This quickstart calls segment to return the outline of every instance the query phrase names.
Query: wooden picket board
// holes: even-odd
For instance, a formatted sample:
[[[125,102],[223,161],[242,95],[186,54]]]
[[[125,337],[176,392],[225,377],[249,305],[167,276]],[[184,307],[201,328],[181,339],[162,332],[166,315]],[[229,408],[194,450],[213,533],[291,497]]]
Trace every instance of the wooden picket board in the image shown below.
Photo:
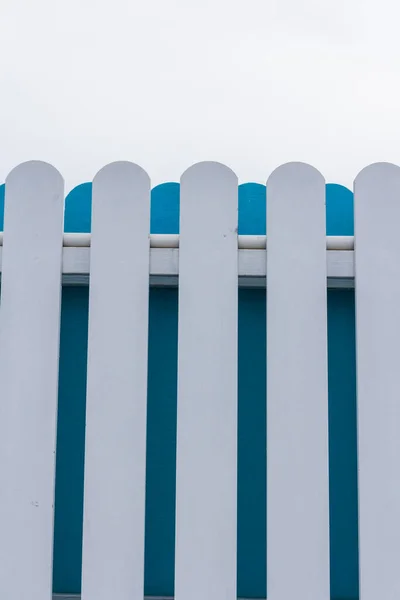
[[[128,162],[116,162],[105,167],[94,177],[92,197],[92,234],[91,243],[87,393],[82,581],[82,600],[142,600],[144,593],[144,542],[147,386],[150,196],[150,179],[140,167]]]
[[[187,170],[181,180],[179,283],[177,459],[176,506],[175,599],[180,600],[236,600],[237,469],[237,361],[238,301],[237,228],[238,184],[236,175],[226,167],[217,163],[200,163]]]
[[[380,597],[389,600],[398,600],[400,596],[400,375],[399,360],[400,316],[400,167],[382,163],[372,165],[363,170],[355,180],[354,212],[355,216],[355,265],[358,438],[360,600],[375,600]]]
[[[0,325],[0,468],[0,597],[9,600],[21,600],[21,589],[26,589],[30,600],[50,600],[52,592],[52,568],[57,407],[63,224],[64,182],[58,171],[49,164],[34,161],[19,165],[6,178],[5,219],[2,264]]]
[[[321,174],[310,166],[299,163],[288,163],[274,171],[267,184],[267,489],[267,600],[330,600],[329,565],[328,431],[326,253],[325,183]]]

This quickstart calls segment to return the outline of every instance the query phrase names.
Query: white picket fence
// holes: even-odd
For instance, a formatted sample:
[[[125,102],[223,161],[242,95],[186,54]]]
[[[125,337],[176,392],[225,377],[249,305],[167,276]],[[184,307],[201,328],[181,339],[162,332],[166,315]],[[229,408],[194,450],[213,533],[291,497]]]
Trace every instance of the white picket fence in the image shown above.
[[[144,572],[148,303],[149,285],[174,285],[179,274],[179,296],[175,591],[176,600],[232,600],[236,599],[238,285],[267,285],[267,478],[268,600],[329,600],[329,549],[327,338],[327,286],[352,286],[355,280],[357,337],[360,596],[363,600],[400,600],[400,168],[389,164],[370,165],[355,178],[355,239],[325,237],[325,182],[318,170],[295,162],[276,169],[267,182],[267,239],[237,236],[238,181],[231,169],[216,163],[200,163],[187,170],[181,178],[180,236],[149,236],[150,178],[139,166],[125,162],[106,165],[93,180],[92,235],[63,235],[64,188],[62,176],[50,165],[31,161],[14,169],[6,180],[5,223],[1,251],[0,368],[0,596],[1,600],[50,600],[52,592],[52,559],[61,282],[80,283],[90,274],[82,593],[82,600],[143,600]]]

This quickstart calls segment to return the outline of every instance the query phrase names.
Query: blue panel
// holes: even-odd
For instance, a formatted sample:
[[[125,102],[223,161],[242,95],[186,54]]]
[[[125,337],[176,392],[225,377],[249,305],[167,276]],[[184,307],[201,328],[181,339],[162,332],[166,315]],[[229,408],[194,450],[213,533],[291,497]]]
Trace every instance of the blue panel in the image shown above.
[[[238,235],[266,235],[266,186],[255,183],[247,183],[239,186],[238,213]]]
[[[239,294],[239,313],[238,334],[239,346],[238,369],[238,556],[237,560],[238,570],[237,584],[239,597],[256,598],[266,596],[266,401],[266,311],[265,290],[254,290],[240,289]]]
[[[87,233],[91,231],[91,205],[92,183],[83,183],[72,190],[67,196],[65,202],[64,229],[65,232]]]
[[[355,327],[354,292],[350,290],[329,290],[328,295],[328,314],[329,422],[330,484],[330,516],[331,594],[333,598],[358,598],[358,526],[356,402],[355,349]]]
[[[330,539],[331,567],[331,594],[333,598],[358,598],[358,508],[357,485],[357,442],[356,417],[355,327],[354,291],[329,290],[328,295],[328,355],[329,377],[329,442],[330,464]],[[327,235],[354,235],[353,200],[353,192],[342,186],[328,183],[326,200],[327,222]]]
[[[83,496],[84,445],[85,427],[86,369],[88,310],[88,289],[83,287],[65,287],[62,294],[61,342],[60,351],[59,398],[58,418],[55,509],[55,525],[53,587],[55,592],[76,592],[80,591]]]
[[[177,289],[158,289],[152,288],[150,294],[149,338],[148,407],[147,444],[145,572],[145,587],[146,595],[157,596],[167,595],[172,597],[174,590],[175,507],[176,426],[177,361],[178,293]]]
[[[150,228],[152,233],[157,234],[179,234],[179,201],[180,187],[179,183],[170,182],[159,185],[152,189],[151,196],[151,221]]]
[[[4,227],[4,203],[5,189],[5,185],[3,184],[4,185],[0,185],[0,231],[3,231]]]
[[[146,506],[145,570],[145,593],[152,596],[173,595],[174,591],[175,508],[176,425],[177,362],[178,294],[177,289],[152,289],[150,293],[149,338],[148,411],[147,443]],[[160,185],[153,189],[151,195],[151,233],[179,234],[179,184],[171,182]]]
[[[340,185],[334,184],[327,184],[326,189],[326,208],[327,230],[327,235],[342,235],[346,236],[354,235],[353,197],[353,193],[348,189]]]

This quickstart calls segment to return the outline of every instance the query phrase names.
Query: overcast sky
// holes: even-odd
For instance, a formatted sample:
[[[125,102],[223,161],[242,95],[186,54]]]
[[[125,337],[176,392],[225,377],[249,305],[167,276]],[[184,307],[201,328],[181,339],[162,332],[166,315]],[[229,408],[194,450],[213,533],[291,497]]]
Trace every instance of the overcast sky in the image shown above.
[[[400,163],[400,6],[397,0],[21,0],[0,0],[0,183],[15,164],[32,158],[52,162],[64,175],[68,189],[91,178],[107,162],[123,159],[137,162],[148,171],[154,184],[176,179],[191,163],[202,160],[219,160],[234,169],[240,180],[264,182],[274,167],[293,159],[309,162],[322,171],[328,181],[350,185],[358,171],[371,162],[383,160]]]

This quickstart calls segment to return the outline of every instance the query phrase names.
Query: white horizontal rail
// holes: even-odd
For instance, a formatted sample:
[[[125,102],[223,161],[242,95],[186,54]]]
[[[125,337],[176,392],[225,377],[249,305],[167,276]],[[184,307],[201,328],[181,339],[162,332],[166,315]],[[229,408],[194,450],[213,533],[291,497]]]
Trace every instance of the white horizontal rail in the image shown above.
[[[266,248],[267,239],[265,235],[238,235],[238,249],[261,250]],[[179,234],[150,234],[150,248],[179,248]],[[354,249],[354,236],[329,236],[326,238],[327,250],[345,251]],[[64,233],[64,238],[63,243],[64,247],[73,247],[77,248],[90,247],[91,233]],[[0,246],[3,246],[3,232],[0,232]]]
[[[156,287],[174,287],[178,286],[179,266],[179,248],[151,248],[150,253],[150,285]],[[239,287],[266,287],[266,254],[264,250],[250,249],[238,249],[238,263]],[[348,250],[327,250],[327,287],[332,288],[354,288],[354,251]],[[88,285],[90,268],[90,248],[77,246],[71,247],[63,247],[63,285]],[[0,274],[2,262],[2,249],[0,245]]]

